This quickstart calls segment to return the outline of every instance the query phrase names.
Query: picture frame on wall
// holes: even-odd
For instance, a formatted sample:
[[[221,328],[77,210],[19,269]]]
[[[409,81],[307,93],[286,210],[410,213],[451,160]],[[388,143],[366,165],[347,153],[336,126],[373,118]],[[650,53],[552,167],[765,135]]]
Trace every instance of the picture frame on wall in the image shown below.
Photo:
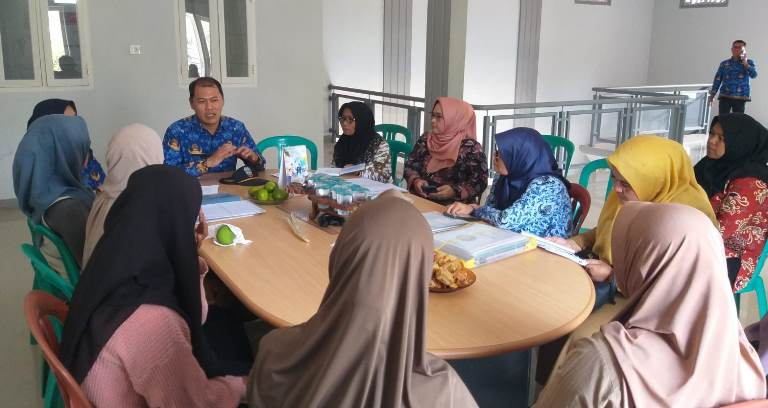
[[[576,5],[577,4],[598,5],[605,5],[610,6],[611,4],[611,0],[575,0]]]

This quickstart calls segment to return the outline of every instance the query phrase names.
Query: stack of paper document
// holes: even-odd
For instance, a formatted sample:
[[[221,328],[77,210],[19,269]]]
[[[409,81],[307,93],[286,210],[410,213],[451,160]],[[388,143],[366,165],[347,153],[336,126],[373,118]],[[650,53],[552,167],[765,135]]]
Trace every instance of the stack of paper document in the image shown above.
[[[363,171],[365,168],[365,163],[354,165],[348,167],[340,168],[319,168],[314,172],[321,173],[331,175],[340,176],[346,174]]]
[[[561,245],[554,242],[527,232],[522,232],[523,235],[533,239],[538,247],[547,251],[558,255],[577,263],[583,266],[587,266],[587,261],[575,255],[575,251],[567,247]]]
[[[242,200],[238,201],[234,201],[203,205],[201,207],[208,221],[231,218],[247,217],[265,212],[262,208],[248,200]]]
[[[481,265],[509,257],[536,247],[534,242],[521,234],[480,223],[472,223],[464,227],[434,234],[434,244],[436,249],[453,255],[471,264]]]
[[[390,183],[383,183],[376,181],[364,178],[353,178],[345,180],[350,183],[359,185],[366,188],[377,196],[383,192],[392,189],[396,189],[404,192],[408,190],[397,186]]]
[[[437,233],[454,229],[461,227],[468,224],[468,222],[464,220],[453,218],[448,217],[438,212],[435,211],[431,212],[422,213],[422,214],[430,226],[433,233]]]

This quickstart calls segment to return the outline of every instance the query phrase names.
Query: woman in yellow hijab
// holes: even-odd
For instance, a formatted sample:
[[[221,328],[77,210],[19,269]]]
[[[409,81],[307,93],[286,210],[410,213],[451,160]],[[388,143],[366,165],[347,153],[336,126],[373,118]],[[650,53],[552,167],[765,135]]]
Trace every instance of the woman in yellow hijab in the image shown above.
[[[701,211],[717,226],[717,221],[705,191],[696,181],[690,159],[681,144],[658,136],[638,136],[630,139],[618,147],[616,151],[607,158],[610,167],[614,185],[613,191],[609,194],[598,220],[596,228],[566,240],[555,240],[578,251],[591,248],[600,260],[590,260],[586,268],[593,280],[600,282],[608,279],[612,271],[611,237],[615,218],[623,204],[632,201],[639,201],[661,203],[675,203],[688,205]]]

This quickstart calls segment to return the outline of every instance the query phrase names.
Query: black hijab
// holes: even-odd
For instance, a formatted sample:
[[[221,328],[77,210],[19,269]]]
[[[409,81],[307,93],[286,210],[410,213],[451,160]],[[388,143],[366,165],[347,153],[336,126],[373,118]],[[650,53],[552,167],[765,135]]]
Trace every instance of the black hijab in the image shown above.
[[[190,331],[193,353],[208,377],[230,374],[245,375],[250,367],[229,367],[217,360],[207,346],[201,326],[202,305],[197,250],[194,228],[202,197],[199,182],[179,168],[161,165],[152,165],[136,171],[130,176],[126,188],[114,203],[105,220],[104,232],[83,272],[73,295],[64,329],[60,353],[61,360],[78,383],[82,383],[103,348],[121,324],[142,304],[162,305],[172,309],[185,319]]]
[[[37,119],[44,116],[64,113],[67,107],[71,107],[77,114],[77,109],[74,102],[70,100],[56,99],[48,99],[40,102],[34,107],[31,117],[28,119],[27,128]]]
[[[725,153],[720,159],[703,158],[696,164],[694,168],[697,181],[705,190],[710,197],[724,190],[727,182],[734,179],[748,177],[753,177],[768,183],[768,133],[767,129],[750,116],[742,113],[730,113],[717,116],[713,119],[710,129],[718,122],[723,130],[725,146]]]
[[[350,109],[355,120],[355,133],[352,135],[341,135],[334,147],[334,165],[337,167],[343,167],[348,164],[352,165],[371,162],[383,138],[374,130],[375,122],[373,113],[367,105],[361,102],[350,102],[342,105],[338,114],[340,118],[345,109]]]

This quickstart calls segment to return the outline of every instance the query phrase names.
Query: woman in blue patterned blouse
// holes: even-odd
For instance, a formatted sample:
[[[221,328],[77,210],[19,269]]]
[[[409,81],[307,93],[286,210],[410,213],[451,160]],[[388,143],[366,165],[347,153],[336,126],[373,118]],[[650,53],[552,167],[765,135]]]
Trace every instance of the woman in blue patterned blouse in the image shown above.
[[[521,127],[496,134],[496,153],[494,163],[497,174],[485,205],[455,203],[448,207],[447,212],[456,215],[472,215],[498,227],[518,232],[525,231],[541,236],[569,237],[571,215],[571,203],[568,191],[568,183],[562,176],[551,150],[540,134],[534,129]]]

